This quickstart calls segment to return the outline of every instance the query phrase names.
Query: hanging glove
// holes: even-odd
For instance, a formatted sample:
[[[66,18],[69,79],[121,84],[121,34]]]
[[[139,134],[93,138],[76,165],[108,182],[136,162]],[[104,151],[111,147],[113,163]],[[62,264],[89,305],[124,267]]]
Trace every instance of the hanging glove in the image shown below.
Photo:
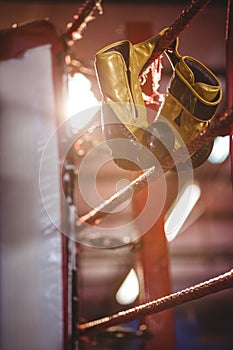
[[[159,39],[164,33],[166,29],[155,36],[141,43],[134,45],[128,40],[120,41],[105,47],[96,53],[96,60],[95,64],[100,88],[103,98],[102,123],[105,140],[110,140],[119,138],[128,140],[129,147],[124,147],[122,158],[118,158],[119,150],[119,141],[114,148],[113,143],[108,143],[112,152],[113,159],[120,167],[130,170],[138,170],[152,165],[151,161],[146,158],[150,157],[142,151],[142,138],[144,131],[148,126],[147,115],[147,110],[143,99],[139,76],[142,69],[151,56]]]
[[[174,147],[173,152],[180,148],[183,142],[186,144],[199,133],[208,126],[209,121],[211,120],[222,97],[222,90],[220,82],[214,74],[204,65],[199,61],[189,56],[181,56],[178,52],[178,38],[173,44],[174,47],[166,51],[166,53],[174,70],[173,76],[169,85],[165,99],[162,104],[154,123],[150,127],[150,129],[156,128],[157,123],[164,118],[170,127],[174,127],[180,137],[175,137]],[[190,155],[193,167],[198,167],[208,158],[213,146],[212,142],[200,148],[196,153]],[[143,138],[143,142],[145,146],[149,147],[151,143],[151,138],[149,134],[145,134]],[[185,168],[185,160],[181,167]],[[153,153],[156,153],[155,148]]]

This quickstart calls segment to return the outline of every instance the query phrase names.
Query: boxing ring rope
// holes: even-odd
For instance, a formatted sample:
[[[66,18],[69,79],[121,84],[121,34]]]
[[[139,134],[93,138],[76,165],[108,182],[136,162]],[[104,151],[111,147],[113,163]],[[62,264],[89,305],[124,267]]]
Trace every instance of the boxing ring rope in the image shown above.
[[[95,18],[94,15],[96,11],[100,14],[102,14],[101,1],[103,0],[86,0],[83,4],[78,10],[76,15],[73,16],[73,22],[68,23],[67,26],[67,30],[62,34],[61,39],[65,42],[66,42],[68,46],[72,46],[75,40],[80,39],[83,31],[89,21],[93,20]],[[75,36],[75,31],[79,35]]]
[[[82,333],[86,333],[92,331],[97,331],[105,329],[119,324],[128,322],[136,319],[142,316],[146,316],[164,311],[171,308],[181,305],[194,300],[199,299],[205,296],[213,294],[220,291],[228,289],[233,287],[233,269],[228,272],[206,281],[191,287],[166,296],[126,310],[113,315],[104,317],[96,320],[81,324],[77,326],[78,330]]]
[[[193,0],[181,13],[174,22],[160,39],[153,53],[142,70],[142,74],[153,62],[157,58],[169,47],[180,34],[183,30],[187,28],[191,21],[194,17],[208,6],[211,0]]]

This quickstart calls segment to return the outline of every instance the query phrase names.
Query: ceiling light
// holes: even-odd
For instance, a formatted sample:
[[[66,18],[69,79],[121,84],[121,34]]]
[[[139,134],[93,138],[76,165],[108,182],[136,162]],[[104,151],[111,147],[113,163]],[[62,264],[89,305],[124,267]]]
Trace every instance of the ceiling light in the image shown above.
[[[121,285],[116,294],[116,299],[119,304],[124,305],[132,304],[136,299],[139,294],[139,285],[138,278],[134,269],[132,268]]]
[[[184,190],[181,193],[178,198],[170,209],[166,216],[164,228],[167,240],[172,241],[177,235],[180,231],[184,223],[188,217],[198,200],[201,194],[200,187],[196,184],[190,184],[185,186]]]
[[[208,159],[208,161],[215,164],[219,164],[225,161],[229,155],[230,147],[230,143],[229,136],[224,136],[226,137],[218,137],[215,139],[213,148],[211,153]]]

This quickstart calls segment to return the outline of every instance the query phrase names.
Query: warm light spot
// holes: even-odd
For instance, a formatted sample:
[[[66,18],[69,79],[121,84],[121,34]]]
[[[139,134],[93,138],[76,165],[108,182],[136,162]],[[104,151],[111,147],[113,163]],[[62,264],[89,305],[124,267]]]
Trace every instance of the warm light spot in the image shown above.
[[[73,40],[68,40],[67,45],[71,47],[72,45],[73,47]]]
[[[72,34],[72,39],[75,40],[73,41],[78,40],[82,38],[82,35],[76,31],[75,30]]]
[[[70,65],[71,63],[71,56],[70,55],[66,55],[65,57],[65,61],[67,65]]]
[[[201,194],[201,190],[199,186],[195,184],[188,184],[184,189],[167,214],[165,219],[165,223],[164,227],[167,240],[172,241],[177,235],[180,231],[184,223],[188,217],[198,200]]]
[[[136,299],[139,294],[139,285],[138,278],[134,269],[131,269],[116,294],[116,299],[119,304],[124,305],[132,304]]]
[[[72,22],[68,22],[70,23],[66,23],[68,24],[66,25],[67,29],[71,28],[72,24]]]

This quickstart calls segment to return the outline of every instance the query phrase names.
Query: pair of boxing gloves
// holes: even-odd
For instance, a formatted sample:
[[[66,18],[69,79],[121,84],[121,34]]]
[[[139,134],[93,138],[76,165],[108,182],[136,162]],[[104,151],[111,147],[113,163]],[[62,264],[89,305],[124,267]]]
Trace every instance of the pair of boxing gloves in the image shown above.
[[[152,124],[148,125],[148,113],[155,113],[147,108],[144,101],[139,76],[143,68],[151,57],[159,40],[167,30],[166,28],[157,35],[145,41],[134,45],[129,40],[123,40],[107,46],[96,53],[96,70],[100,88],[103,97],[102,110],[102,123],[103,133],[111,151],[115,163],[123,169],[132,170],[146,169],[154,164],[154,159],[161,161],[168,155],[174,154],[179,148],[184,146],[198,133],[205,129],[213,116],[222,97],[222,89],[218,78],[203,64],[195,58],[188,56],[181,56],[178,51],[178,37],[169,49],[165,51],[173,71],[164,99]],[[191,163],[194,168],[199,166],[208,158],[213,146],[213,141],[193,153],[189,153],[189,162],[184,160],[183,165]]]

